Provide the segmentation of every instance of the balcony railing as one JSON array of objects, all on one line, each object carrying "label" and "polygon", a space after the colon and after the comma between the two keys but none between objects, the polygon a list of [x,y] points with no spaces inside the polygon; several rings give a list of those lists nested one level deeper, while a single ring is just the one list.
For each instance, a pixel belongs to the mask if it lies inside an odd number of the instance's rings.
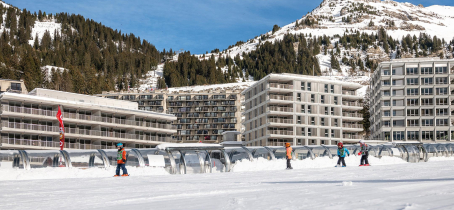
[{"label": "balcony railing", "polygon": [[[154,123],[148,122],[144,124],[140,125],[140,122],[134,120],[130,120],[122,119],[111,117],[103,117],[99,116],[89,115],[74,113],[64,112],[63,115],[64,118],[73,119],[92,121],[102,122],[109,123],[136,126],[148,127],[166,129],[176,129],[170,124]],[[16,106],[2,105],[2,110],[8,112],[30,114],[46,116],[55,117],[58,111],[54,111],[32,108],[22,107]]]},{"label": "balcony railing", "polygon": [[2,123],[2,127],[12,128],[14,129],[18,129],[33,130],[38,131],[55,132],[59,132],[59,127],[57,126],[40,125],[36,124],[20,123],[13,122],[9,122],[3,121]]},{"label": "balcony railing", "polygon": [[346,139],[362,139],[362,136],[360,135],[344,134],[343,133],[343,138]]},{"label": "balcony railing", "polygon": [[14,138],[2,137],[1,140],[2,143],[5,144],[17,145],[26,146],[46,147],[53,147],[57,148],[60,146],[59,142],[49,141],[36,140],[28,139],[22,139]]},{"label": "balcony railing", "polygon": [[347,117],[352,117],[363,118],[363,114],[357,113],[350,113],[344,112],[343,111],[342,116]]},{"label": "balcony railing", "polygon": [[293,89],[293,85],[286,84],[276,83],[270,83],[269,86],[270,88],[274,88],[287,89]]},{"label": "balcony railing", "polygon": [[293,97],[292,96],[276,95],[270,95],[269,94],[268,99],[281,100],[293,101]]},{"label": "balcony railing", "polygon": [[279,130],[267,130],[267,134],[270,135],[270,134],[281,135],[293,135],[293,131]]},{"label": "balcony railing", "polygon": [[354,128],[363,129],[363,125],[361,124],[352,124],[344,123],[343,122],[342,127],[347,128]]},{"label": "balcony railing", "polygon": [[354,102],[344,101],[343,100],[342,105],[346,106],[350,106],[363,107],[363,103],[358,102]]},{"label": "balcony railing", "polygon": [[282,119],[274,118],[270,118],[266,120],[269,122],[267,123],[280,123],[289,124],[293,124],[293,119]]},{"label": "balcony railing", "polygon": [[356,95],[356,91],[354,91],[342,90],[342,94],[345,95]]},{"label": "balcony railing", "polygon": [[269,107],[268,106],[267,111],[271,111],[286,112],[293,112],[293,108],[287,107]]}]

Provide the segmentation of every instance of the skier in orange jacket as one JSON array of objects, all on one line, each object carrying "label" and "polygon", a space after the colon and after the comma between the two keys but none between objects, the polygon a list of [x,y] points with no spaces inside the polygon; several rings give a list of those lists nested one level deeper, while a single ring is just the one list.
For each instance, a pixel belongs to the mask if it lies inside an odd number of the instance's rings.
[{"label": "skier in orange jacket", "polygon": [[126,162],[126,152],[124,148],[122,143],[118,143],[117,146],[118,150],[117,157],[117,162],[116,175],[113,177],[117,177],[120,176],[120,169],[122,169],[123,173],[122,177],[123,176],[129,176],[129,175],[125,166]]},{"label": "skier in orange jacket", "polygon": [[290,145],[290,143],[285,143],[286,151],[287,165],[287,169],[294,169],[291,166],[290,160],[292,159],[292,149]]}]

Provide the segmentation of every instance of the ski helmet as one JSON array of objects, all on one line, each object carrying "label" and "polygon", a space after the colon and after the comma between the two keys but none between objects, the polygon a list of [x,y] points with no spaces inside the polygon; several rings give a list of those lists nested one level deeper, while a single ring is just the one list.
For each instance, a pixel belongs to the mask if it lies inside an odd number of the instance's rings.
[{"label": "ski helmet", "polygon": [[340,142],[336,145],[343,147],[343,143],[341,142]]},{"label": "ski helmet", "polygon": [[287,147],[290,147],[290,143],[285,143],[286,148]]},{"label": "ski helmet", "polygon": [[117,146],[118,147],[123,147],[123,144],[122,143],[118,143]]},{"label": "ski helmet", "polygon": [[360,140],[359,142],[360,144],[364,144],[364,140]]}]

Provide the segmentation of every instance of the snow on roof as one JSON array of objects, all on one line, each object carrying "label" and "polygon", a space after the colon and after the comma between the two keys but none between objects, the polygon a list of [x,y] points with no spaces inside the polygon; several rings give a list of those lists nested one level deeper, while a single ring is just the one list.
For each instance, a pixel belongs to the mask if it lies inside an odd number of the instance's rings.
[{"label": "snow on roof", "polygon": [[210,85],[190,86],[171,88],[168,89],[169,93],[177,92],[182,91],[192,91],[192,92],[196,91],[215,90],[224,90],[228,89],[235,90],[239,90],[246,89],[256,83],[254,82],[240,82],[238,83],[232,83],[220,84]]},{"label": "snow on roof", "polygon": [[199,149],[206,148],[222,148],[222,145],[218,144],[197,143],[165,143],[157,146],[155,147],[158,149],[163,150],[177,148],[183,148],[181,149],[188,148],[201,148]]}]

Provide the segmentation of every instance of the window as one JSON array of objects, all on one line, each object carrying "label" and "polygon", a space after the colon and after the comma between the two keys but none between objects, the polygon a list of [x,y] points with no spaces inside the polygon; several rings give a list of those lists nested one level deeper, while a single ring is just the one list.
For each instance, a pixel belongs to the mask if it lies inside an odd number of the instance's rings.
[{"label": "window", "polygon": [[297,124],[301,124],[301,116],[298,116],[297,119]]},{"label": "window", "polygon": [[305,88],[305,82],[301,82],[301,90],[303,90],[304,92]]},{"label": "window", "polygon": [[433,68],[431,67],[422,67],[421,70],[421,74],[433,74]]},{"label": "window", "polygon": [[448,110],[449,109],[436,109],[436,115],[438,116],[445,115],[449,115]]},{"label": "window", "polygon": [[386,100],[384,101],[383,102],[383,106],[390,106],[390,100]]},{"label": "window", "polygon": [[389,80],[384,80],[383,82],[383,86],[390,86],[391,84]]},{"label": "window", "polygon": [[433,126],[433,119],[422,119],[421,122],[422,126]]},{"label": "window", "polygon": [[421,91],[421,95],[433,95],[433,88],[422,88]]},{"label": "window", "polygon": [[448,131],[436,131],[436,136],[437,140],[448,140]]},{"label": "window", "polygon": [[448,99],[446,98],[437,98],[436,101],[436,105],[448,105]]},{"label": "window", "polygon": [[433,105],[433,99],[431,98],[424,98],[422,99],[421,100],[421,104],[422,106]]},{"label": "window", "polygon": [[307,107],[307,113],[310,114],[311,114],[311,105],[307,105],[308,109]]},{"label": "window", "polygon": [[437,77],[436,80],[436,84],[448,84],[448,78],[446,77]]},{"label": "window", "polygon": [[338,127],[338,119],[334,119],[334,126],[337,127]]},{"label": "window", "polygon": [[331,93],[334,93],[334,85],[331,85]]},{"label": "window", "polygon": [[419,99],[407,99],[407,106],[418,106],[419,105],[418,101],[419,103]]},{"label": "window", "polygon": [[334,115],[334,107],[331,107],[331,115]]},{"label": "window", "polygon": [[407,131],[407,140],[419,140],[419,131]]},{"label": "window", "polygon": [[334,96],[334,104],[337,105],[338,105],[338,97],[336,96]]},{"label": "window", "polygon": [[419,119],[410,119],[412,120],[407,120],[407,126],[419,126]]},{"label": "window", "polygon": [[305,105],[301,105],[301,113],[305,113]]},{"label": "window", "polygon": [[419,116],[419,109],[407,109],[407,116]]},{"label": "window", "polygon": [[320,102],[320,103],[324,104],[325,102],[325,96],[323,95],[319,96],[321,97]]},{"label": "window", "polygon": [[435,74],[447,74],[447,67],[435,67]]},{"label": "window", "polygon": [[324,92],[327,93],[328,93],[328,86],[329,88],[328,84],[325,84],[324,87]]},{"label": "window", "polygon": [[393,100],[393,106],[403,106],[404,104],[403,100]]},{"label": "window", "polygon": [[301,128],[301,132],[302,136],[303,136],[307,135],[305,133],[305,128],[303,128],[305,127]]},{"label": "window", "polygon": [[421,116],[433,116],[433,109],[421,109]]},{"label": "window", "polygon": [[446,88],[436,88],[436,95],[447,95],[448,93],[448,89]]},{"label": "window", "polygon": [[331,138],[335,138],[335,132],[332,128],[331,133]]},{"label": "window", "polygon": [[315,125],[315,117],[311,117],[311,125]]},{"label": "window", "polygon": [[418,68],[407,68],[406,71],[407,73],[405,74],[409,75],[413,75],[418,74]]},{"label": "window", "polygon": [[419,82],[418,78],[407,78],[407,85],[418,85],[419,84],[418,80]]},{"label": "window", "polygon": [[315,94],[311,94],[311,103],[315,103]]},{"label": "window", "polygon": [[422,140],[433,140],[433,131],[422,131]]},{"label": "window", "polygon": [[320,122],[321,126],[325,126],[325,118],[320,118]]},{"label": "window", "polygon": [[307,136],[312,136],[312,129],[310,128],[308,128]]},{"label": "window", "polygon": [[325,115],[328,115],[328,107],[325,107]]},{"label": "window", "polygon": [[307,90],[310,91],[311,91],[311,83],[309,81],[307,84]]},{"label": "window", "polygon": [[396,75],[396,70],[394,69],[392,69],[392,75]]},{"label": "window", "polygon": [[11,90],[21,91],[22,90],[21,85],[21,83],[11,83]]},{"label": "window", "polygon": [[383,92],[383,96],[390,96],[390,91],[388,90],[384,90]]},{"label": "window", "polygon": [[395,86],[397,85],[398,86],[404,85],[404,80],[400,79],[402,80],[394,80],[392,81],[392,85]]},{"label": "window", "polygon": [[383,70],[383,75],[390,75],[390,70]]},{"label": "window", "polygon": [[382,115],[386,116],[390,116],[390,111],[388,110],[389,111],[384,111],[384,114]]},{"label": "window", "polygon": [[383,123],[385,127],[390,127],[390,121],[384,121]]},{"label": "window", "polygon": [[432,85],[433,83],[433,78],[421,78],[421,85]]},{"label": "window", "polygon": [[411,88],[407,89],[407,95],[419,95],[419,91],[418,88]]},{"label": "window", "polygon": [[301,101],[301,93],[297,93],[297,101]]},{"label": "window", "polygon": [[394,131],[393,134],[393,140],[404,140],[405,138],[404,131]]},{"label": "window", "polygon": [[436,119],[436,126],[449,126],[448,121],[448,119]]}]

